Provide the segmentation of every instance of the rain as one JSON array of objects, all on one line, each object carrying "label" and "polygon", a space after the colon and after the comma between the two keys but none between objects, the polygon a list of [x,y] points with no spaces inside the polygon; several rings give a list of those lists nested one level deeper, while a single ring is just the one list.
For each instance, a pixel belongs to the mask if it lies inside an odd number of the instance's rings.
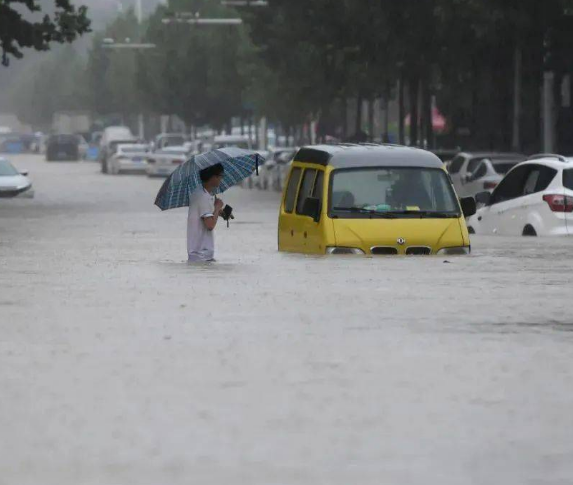
[{"label": "rain", "polygon": [[[290,33],[272,28],[252,32],[249,25],[274,27],[273,8],[286,17],[318,14],[307,5],[325,9],[326,0],[286,3],[278,0],[229,5],[216,1],[172,1],[167,4],[85,1],[92,32],[80,32],[72,44],[54,44],[44,53],[22,47],[23,60],[3,45],[10,62],[0,71],[0,184],[9,164],[28,184],[0,198],[0,485],[238,484],[563,485],[573,481],[573,317],[571,311],[573,238],[549,232],[568,231],[568,204],[573,204],[573,187],[568,187],[569,137],[565,129],[569,73],[556,74],[563,87],[551,125],[539,117],[535,135],[527,91],[542,88],[547,78],[532,87],[527,76],[505,79],[507,111],[491,122],[504,133],[477,126],[467,136],[459,116],[468,104],[457,99],[445,60],[435,58],[443,76],[430,83],[419,77],[420,103],[412,114],[411,80],[393,72],[378,82],[393,85],[390,94],[359,76],[360,56],[335,35],[332,46],[354,77],[323,86],[331,113],[314,109],[320,89],[309,96],[299,84],[289,89],[274,61],[256,58],[257,46],[291,42]],[[298,148],[309,147],[320,153],[359,153],[406,144],[441,164],[456,195],[478,199],[477,213],[466,218],[460,206],[460,225],[472,227],[470,255],[435,253],[418,256],[368,254],[305,254],[305,250],[279,251],[286,190],[291,167],[306,167]],[[204,151],[246,149],[262,161],[249,177],[217,196],[233,208],[234,220],[216,223],[214,262],[189,263],[186,245],[188,208],[161,211],[154,203],[168,175]],[[537,237],[522,223],[513,234],[502,218],[493,231],[483,223],[512,172],[530,166],[523,187],[540,165],[533,191],[541,207],[564,224],[558,229],[528,220]],[[188,66],[178,73],[153,55],[168,55],[175,28],[184,29],[176,41],[195,43],[209,54],[181,52],[193,67],[209,73],[189,80],[188,97],[182,87]],[[464,163],[490,164],[492,191],[472,194],[451,169],[454,158]],[[365,206],[347,218],[357,224],[394,224],[382,214],[421,224],[427,219]],[[461,11],[438,0],[432,2],[440,19],[475,18],[476,32],[488,22],[478,8]],[[26,73],[53,75],[71,51],[75,54],[61,86],[32,84]],[[332,9],[369,29],[388,24],[381,12],[371,19],[342,2]],[[78,84],[103,66],[100,54],[109,56],[103,84]],[[236,106],[235,92],[212,73],[247,82]],[[197,32],[185,11],[202,11],[191,19],[235,20],[220,27],[214,20]],[[154,74],[141,81],[146,103],[130,91],[133,73]],[[519,126],[512,125],[514,87],[523,91]],[[162,96],[169,86],[157,83],[156,73],[173,76],[171,96]],[[251,73],[233,69],[260,65],[265,77],[253,82]],[[338,224],[334,207],[323,206],[320,218]],[[523,5],[523,29],[529,27],[535,8]],[[301,49],[312,54],[317,37],[310,32]],[[507,71],[515,74],[518,56],[509,48]],[[494,116],[481,106],[472,105],[474,118]],[[133,28],[139,38],[119,39],[119,32]],[[211,55],[223,51],[233,62],[216,62]],[[404,110],[400,109],[400,82],[406,82]],[[495,178],[495,166],[503,162],[508,173]],[[221,49],[230,42],[241,42],[239,51]],[[305,62],[287,51],[283,62]],[[552,1],[552,16],[568,2]],[[120,137],[110,135],[118,125],[129,129]],[[559,172],[540,190],[545,173]],[[484,47],[478,33],[468,48]],[[527,71],[534,62],[526,57],[521,68]],[[52,90],[53,99],[47,103],[43,91]],[[440,35],[445,50],[452,39]],[[0,5],[0,30],[6,13]],[[405,14],[399,21],[420,21]],[[393,2],[381,2],[395,14]]]}]

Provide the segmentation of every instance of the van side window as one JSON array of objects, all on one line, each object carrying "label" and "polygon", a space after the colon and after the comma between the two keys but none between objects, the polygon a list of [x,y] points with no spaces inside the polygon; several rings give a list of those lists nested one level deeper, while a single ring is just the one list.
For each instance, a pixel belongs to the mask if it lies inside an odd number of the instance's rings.
[{"label": "van side window", "polygon": [[304,203],[306,199],[311,196],[314,186],[317,171],[314,169],[305,169],[304,175],[300,190],[299,191],[296,210],[296,214],[301,214],[303,209]]},{"label": "van side window", "polygon": [[322,201],[323,190],[324,178],[324,172],[320,169],[317,173],[313,191],[312,193],[312,197],[317,198]]},{"label": "van side window", "polygon": [[286,192],[285,201],[285,212],[289,213],[293,213],[298,188],[301,176],[302,170],[299,168],[294,168],[291,173],[288,184]]}]

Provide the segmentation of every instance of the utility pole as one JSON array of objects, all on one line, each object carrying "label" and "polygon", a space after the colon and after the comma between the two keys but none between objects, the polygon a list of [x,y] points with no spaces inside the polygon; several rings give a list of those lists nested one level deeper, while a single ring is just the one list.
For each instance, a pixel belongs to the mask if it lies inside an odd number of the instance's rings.
[{"label": "utility pole", "polygon": [[521,102],[522,70],[522,52],[518,42],[516,44],[514,55],[514,89],[513,112],[512,148],[513,151],[520,152],[521,144],[520,122],[521,120]]},{"label": "utility pole", "polygon": [[[136,0],[136,13],[138,25],[138,37],[141,41],[142,33],[142,25],[143,19],[142,4],[142,0]],[[138,115],[138,130],[139,136],[140,141],[145,139],[145,134],[144,115],[140,112]]]}]

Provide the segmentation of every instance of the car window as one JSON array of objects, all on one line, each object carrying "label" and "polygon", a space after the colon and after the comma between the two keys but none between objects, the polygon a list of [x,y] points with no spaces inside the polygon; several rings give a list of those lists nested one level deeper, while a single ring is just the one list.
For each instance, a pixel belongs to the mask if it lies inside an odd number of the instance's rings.
[{"label": "car window", "polygon": [[483,161],[472,175],[472,180],[476,180],[483,177],[487,174],[487,164]]},{"label": "car window", "polygon": [[304,173],[303,180],[299,191],[296,210],[297,214],[302,214],[304,203],[307,198],[311,196],[313,190],[316,177],[317,170],[313,169],[306,169]]},{"label": "car window", "polygon": [[471,174],[472,173],[473,173],[480,164],[482,162],[483,158],[475,158],[470,160],[467,166],[467,172]]},{"label": "car window", "polygon": [[546,190],[555,177],[558,172],[554,169],[549,167],[543,166],[536,166],[536,168],[539,172],[539,176],[537,179],[537,183],[535,187],[535,192],[540,192]]},{"label": "car window", "polygon": [[539,179],[540,173],[538,170],[532,170],[529,174],[525,180],[523,191],[523,195],[527,195],[535,193],[535,189],[537,185]]},{"label": "car window", "polygon": [[523,188],[525,181],[531,170],[531,165],[524,165],[516,168],[507,175],[493,192],[491,202],[492,205],[519,197],[523,194]]},{"label": "car window", "polygon": [[301,168],[294,168],[291,173],[288,184],[285,199],[285,212],[289,213],[293,213],[296,197],[297,191],[301,176],[302,172]]},{"label": "car window", "polygon": [[571,190],[573,190],[573,169],[568,169],[563,171],[563,185],[567,188]]},{"label": "car window", "polygon": [[17,170],[11,165],[11,163],[6,160],[4,160],[0,159],[0,176],[15,176],[19,174]]},{"label": "car window", "polygon": [[448,171],[453,174],[458,174],[461,169],[465,160],[464,156],[458,155],[451,161],[449,166]]}]

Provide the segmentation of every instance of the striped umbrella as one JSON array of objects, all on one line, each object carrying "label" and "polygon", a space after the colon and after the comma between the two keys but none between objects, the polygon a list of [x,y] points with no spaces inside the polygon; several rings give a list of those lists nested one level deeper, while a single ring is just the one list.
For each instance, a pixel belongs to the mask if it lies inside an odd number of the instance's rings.
[{"label": "striped umbrella", "polygon": [[200,175],[201,170],[220,163],[224,168],[224,176],[217,192],[221,193],[250,176],[256,171],[258,176],[258,166],[265,161],[258,153],[233,147],[215,150],[194,156],[175,170],[162,186],[154,203],[162,210],[165,210],[189,206],[190,193],[202,186]]}]

